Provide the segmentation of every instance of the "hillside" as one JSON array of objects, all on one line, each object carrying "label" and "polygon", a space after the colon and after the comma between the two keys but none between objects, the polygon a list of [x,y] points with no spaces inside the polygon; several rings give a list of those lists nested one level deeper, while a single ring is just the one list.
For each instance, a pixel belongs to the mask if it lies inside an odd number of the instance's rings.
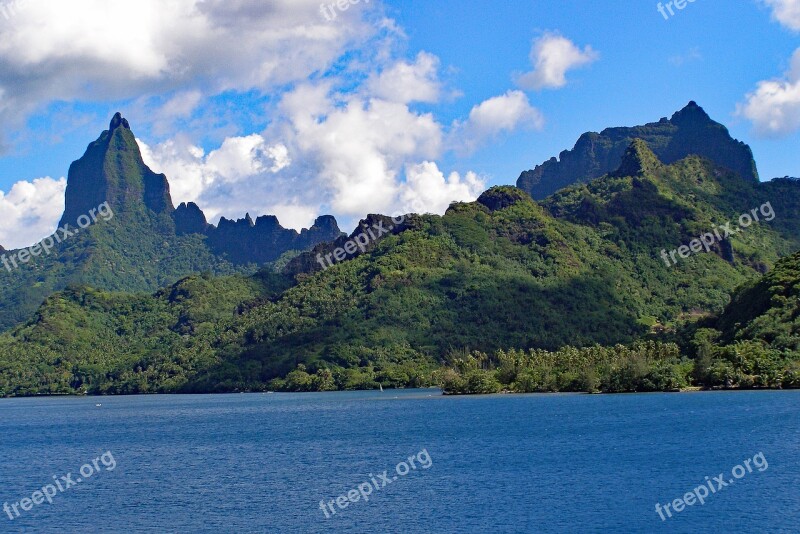
[{"label": "hillside", "polygon": [[[237,222],[222,220],[218,227],[208,224],[202,211],[194,204],[173,208],[167,177],[155,173],[146,166],[127,120],[117,114],[99,138],[89,145],[84,156],[71,165],[68,175],[65,210],[59,227],[70,226],[44,241],[52,245],[49,255],[41,253],[26,262],[15,261],[21,251],[3,251],[8,267],[0,269],[0,332],[26,320],[47,297],[71,284],[84,284],[111,291],[153,291],[192,273],[209,272],[216,274],[253,273],[264,263],[275,261],[287,252],[305,250],[321,242],[336,239],[341,233],[333,217],[320,217],[312,228],[301,232],[282,228],[275,217],[260,217],[254,223],[249,215]],[[84,229],[86,221],[93,222]]]},{"label": "hillside", "polygon": [[[265,272],[255,277],[191,277],[154,294],[122,295],[78,286],[52,296],[28,324],[0,337],[0,390],[10,394],[83,392],[226,391],[267,389],[312,390],[426,385],[438,380],[435,370],[456,355],[514,349],[557,351],[565,347],[628,344],[677,329],[693,318],[723,312],[737,286],[756,280],[783,256],[800,248],[796,227],[797,212],[769,214],[770,194],[779,186],[784,197],[775,206],[794,206],[800,198],[800,184],[790,180],[774,186],[753,182],[708,159],[691,156],[667,166],[641,141],[629,143],[615,172],[586,184],[571,186],[539,204],[514,187],[492,188],[473,203],[453,204],[445,216],[409,216],[401,226],[370,245],[366,252],[324,270],[314,258],[338,245],[323,244],[289,262],[283,275]],[[761,206],[763,221],[669,266],[660,251],[676,249],[713,228]],[[635,358],[665,366],[656,387],[666,390],[681,384],[693,368],[682,364],[674,347],[631,348]],[[361,226],[371,226],[380,216],[372,216]],[[614,388],[625,390],[627,382],[616,381]]]},{"label": "hillside", "polygon": [[748,283],[737,292],[719,319],[717,327],[722,333],[722,339],[725,344],[732,344],[742,341],[758,341],[775,350],[800,358],[800,252],[780,261],[773,270],[763,277]]}]

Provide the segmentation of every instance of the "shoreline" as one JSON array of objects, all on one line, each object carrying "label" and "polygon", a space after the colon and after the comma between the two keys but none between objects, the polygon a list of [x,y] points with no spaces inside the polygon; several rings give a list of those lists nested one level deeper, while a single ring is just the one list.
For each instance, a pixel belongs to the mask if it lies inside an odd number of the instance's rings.
[{"label": "shoreline", "polygon": [[[384,393],[414,391],[436,391],[440,397],[480,397],[503,396],[563,395],[590,396],[599,395],[604,396],[629,395],[672,394],[699,393],[735,392],[761,392],[798,391],[800,388],[704,388],[696,386],[686,388],[660,391],[599,392],[564,391],[544,392],[518,392],[507,390],[494,393],[449,393],[439,387],[421,388],[384,388]],[[247,391],[213,392],[136,393],[128,394],[60,394],[1,395],[0,401],[17,399],[52,398],[96,399],[122,397],[172,397],[195,396],[264,395],[335,394],[349,393],[372,392],[381,393],[380,389],[360,389],[356,390],[310,391]]]}]

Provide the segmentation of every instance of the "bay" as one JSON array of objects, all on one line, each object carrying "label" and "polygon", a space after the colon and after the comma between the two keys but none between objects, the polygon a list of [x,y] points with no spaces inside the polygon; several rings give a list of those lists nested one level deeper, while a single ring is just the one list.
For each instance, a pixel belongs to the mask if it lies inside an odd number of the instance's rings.
[{"label": "bay", "polygon": [[[8,399],[0,401],[0,503],[12,505],[68,474],[81,479],[81,466],[90,465],[92,475],[28,511],[0,515],[0,532],[181,533],[201,532],[272,533],[375,532],[421,533],[634,532],[797,532],[800,521],[800,391],[615,395],[504,395],[480,397],[443,397],[437,389],[378,392]],[[720,474],[732,481],[732,469],[750,459],[750,472],[705,499],[662,520],[654,506],[674,501]],[[769,466],[755,469],[752,458],[760,452]],[[346,497],[353,489],[359,494],[356,503]]]}]

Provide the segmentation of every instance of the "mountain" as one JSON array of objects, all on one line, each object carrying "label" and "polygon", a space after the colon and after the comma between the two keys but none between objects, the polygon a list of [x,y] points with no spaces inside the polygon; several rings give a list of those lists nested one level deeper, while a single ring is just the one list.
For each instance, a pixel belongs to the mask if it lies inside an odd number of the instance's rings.
[{"label": "mountain", "polygon": [[[439,384],[442,364],[470,359],[476,350],[485,355],[516,349],[552,352],[565,367],[562,382],[531,378],[518,387],[601,388],[610,391],[669,389],[691,383],[716,385],[706,370],[745,371],[720,367],[718,355],[730,350],[715,329],[714,315],[724,313],[738,287],[756,280],[800,246],[797,224],[800,181],[786,180],[762,184],[709,159],[692,155],[667,165],[642,141],[631,141],[622,152],[618,167],[603,177],[562,189],[542,203],[515,187],[493,187],[473,203],[454,203],[444,216],[413,215],[336,264],[324,265],[318,261],[374,226],[391,222],[380,214],[367,217],[351,237],[320,245],[288,261],[283,272],[264,270],[253,276],[190,276],[155,293],[122,294],[76,285],[51,296],[27,323],[0,337],[0,390],[6,394],[182,392],[355,389]],[[665,261],[663,252],[678,249],[723,223],[760,213],[759,222],[712,243],[703,251]],[[597,343],[611,348],[578,354],[603,367],[599,380],[575,368],[569,347],[594,347]],[[477,374],[465,386],[480,391],[493,391],[499,378]],[[670,344],[689,324],[698,331],[679,347]],[[197,231],[202,226],[196,210],[187,206],[186,217]],[[495,360],[478,357],[475,366],[491,370]],[[714,344],[697,351],[705,334]],[[654,338],[663,345],[636,345]],[[617,344],[634,344],[626,353]]]},{"label": "mountain", "polygon": [[260,216],[254,222],[248,213],[245,218],[233,221],[221,218],[217,227],[207,226],[203,234],[207,236],[208,244],[215,253],[220,254],[238,264],[271,262],[277,260],[284,252],[306,250],[317,244],[333,241],[343,234],[339,229],[336,220],[331,216],[318,217],[311,229],[304,229],[299,233],[294,230],[283,228],[275,216]]},{"label": "mountain", "polygon": [[684,108],[673,115],[671,119],[662,118],[659,122],[633,127],[608,128],[599,133],[590,132],[582,135],[572,150],[561,152],[559,159],[553,158],[531,170],[523,172],[516,183],[518,187],[528,192],[534,199],[543,199],[560,189],[576,183],[584,183],[619,169],[623,155],[634,139],[642,139],[662,163],[671,164],[692,155],[708,158],[717,164],[738,174],[745,180],[758,182],[758,174],[751,149],[747,145],[732,138],[726,127],[712,120],[702,108],[692,101]]},{"label": "mountain", "polygon": [[154,291],[190,274],[207,271],[216,274],[253,273],[265,263],[278,260],[282,255],[308,249],[321,242],[335,240],[342,234],[333,216],[320,217],[312,228],[299,232],[283,228],[274,216],[259,217],[255,223],[248,217],[236,222],[222,219],[217,227],[208,223],[198,205],[185,203],[174,209],[166,176],[154,173],[144,162],[134,135],[127,120],[118,113],[112,119],[108,129],[89,145],[84,155],[70,166],[65,197],[65,210],[60,223],[61,230],[44,240],[49,252],[43,254],[41,246],[31,248],[39,253],[34,255],[28,250],[3,251],[4,268],[0,268],[0,331],[27,319],[49,295],[72,284],[87,284],[100,289],[115,291]]},{"label": "mountain", "polygon": [[693,359],[681,358],[681,347],[673,343],[653,342],[637,342],[630,347],[584,348],[566,347],[554,352],[536,349],[499,351],[491,355],[475,352],[450,359],[448,368],[441,373],[444,392],[450,394],[494,393],[504,390],[522,393],[559,391],[620,392],[667,391],[696,386],[714,389],[727,388],[800,388],[800,252],[779,261],[770,273],[739,288],[721,315],[692,324],[688,329],[693,334],[684,347]]},{"label": "mountain", "polygon": [[719,316],[709,318],[687,328],[690,335],[691,350],[695,357],[694,377],[697,382],[707,388],[800,388],[800,251],[779,261],[774,269],[761,278],[749,281],[734,293],[730,302]]},{"label": "mountain", "polygon": [[83,157],[71,164],[69,171],[65,199],[65,209],[59,227],[69,224],[74,225],[79,217],[107,202],[116,213],[128,213],[147,210],[155,215],[169,215],[174,211],[166,175],[156,174],[145,165],[135,138],[126,119],[118,112],[112,119],[108,130],[103,132],[98,139],[89,145]]},{"label": "mountain", "polygon": [[780,261],[774,269],[761,278],[750,282],[738,289],[731,302],[718,319],[716,326],[722,334],[722,338],[727,345],[742,341],[758,341],[784,353],[792,353],[800,359],[800,251]]}]

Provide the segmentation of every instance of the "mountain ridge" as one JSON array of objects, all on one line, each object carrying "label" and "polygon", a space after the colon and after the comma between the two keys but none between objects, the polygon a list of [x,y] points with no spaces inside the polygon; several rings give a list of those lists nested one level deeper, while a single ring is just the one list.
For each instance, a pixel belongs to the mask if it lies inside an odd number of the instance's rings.
[{"label": "mountain ridge", "polygon": [[[692,348],[704,334],[688,335],[680,350],[672,344],[685,325],[724,311],[737,287],[754,280],[786,254],[800,249],[800,235],[796,231],[800,182],[785,180],[775,184],[752,182],[704,157],[690,156],[669,165],[660,164],[645,143],[632,141],[618,170],[585,184],[574,184],[539,203],[514,186],[497,186],[483,193],[476,202],[453,203],[444,216],[414,215],[345,260],[321,269],[314,257],[342,243],[323,243],[287,262],[283,269],[261,271],[255,276],[192,275],[155,293],[113,294],[81,285],[52,295],[29,322],[0,337],[0,390],[8,394],[75,393],[229,392],[274,390],[305,391],[434,385],[447,362],[464,361],[476,350],[485,355],[514,348],[553,351],[566,358],[578,348],[591,356],[603,344],[604,365],[623,365],[618,369],[598,368],[604,391],[670,389],[691,383],[718,385],[721,372],[742,372],[741,384],[777,386],[780,380],[751,378],[753,370],[723,363],[736,347],[703,352],[720,358],[702,362]],[[666,267],[658,255],[662,247],[675,248],[713,227],[769,200],[778,190],[781,194],[779,216],[733,237],[721,246]],[[563,383],[533,377],[519,390],[594,388],[598,382],[566,368]],[[468,375],[463,391],[484,392],[496,390],[491,378]],[[668,344],[633,350],[618,364],[619,346],[655,339]],[[793,360],[791,355],[776,360],[776,373]],[[378,224],[384,216],[368,216],[361,225]],[[690,379],[694,371],[711,378]],[[24,374],[27,367],[39,369],[38,374]],[[492,359],[477,358],[491,369]]]},{"label": "mountain ridge", "polygon": [[[218,230],[246,235],[278,235],[274,216],[222,221],[213,231],[198,206],[186,203],[171,213],[156,213],[141,202],[136,210],[90,228],[59,259],[74,257],[86,276],[56,292],[27,279],[45,301],[20,326],[0,335],[0,394],[280,391],[310,391],[443,385],[457,392],[493,392],[503,384],[520,391],[584,390],[625,391],[669,390],[695,384],[710,387],[797,387],[797,347],[796,310],[770,298],[772,289],[795,277],[796,269],[783,267],[773,278],[760,278],[785,257],[800,249],[800,181],[784,178],[762,184],[708,158],[691,154],[670,164],[661,161],[645,140],[630,139],[620,154],[619,165],[594,181],[573,183],[540,201],[518,187],[496,185],[473,202],[454,202],[443,216],[412,214],[344,259],[324,266],[317,259],[347,245],[344,235],[269,265],[253,274],[229,261],[220,265],[208,242]],[[680,247],[718,225],[771,202],[776,216],[673,264],[664,264],[658,251]],[[153,264],[163,265],[157,272],[203,272],[164,282],[158,291],[132,288],[131,280],[147,281]],[[750,337],[736,338],[737,314],[730,311],[733,302],[754,302]],[[525,366],[557,358],[556,366],[526,369],[520,382],[504,364],[511,353]],[[88,281],[123,277],[130,283],[123,293],[96,289]],[[351,236],[380,224],[389,229],[387,215],[368,215]],[[122,223],[126,218],[155,233],[134,234]],[[761,279],[755,293],[736,290]],[[589,367],[572,368],[577,353]],[[54,263],[38,266],[43,274],[58,268]],[[792,297],[794,290],[780,289],[780,296]],[[533,360],[514,349],[531,350]]]},{"label": "mountain ridge", "polygon": [[[0,332],[27,319],[47,297],[71,284],[86,284],[110,291],[154,291],[193,273],[208,271],[215,274],[254,273],[265,264],[310,248],[321,242],[334,240],[342,234],[334,217],[320,216],[313,227],[299,231],[283,228],[275,216],[262,216],[254,223],[249,215],[239,221],[221,220],[218,226],[208,224],[202,211],[196,204],[183,204],[176,209],[173,205],[167,176],[153,172],[145,163],[129,123],[120,113],[116,113],[105,130],[87,148],[83,156],[70,165],[65,196],[65,207],[59,227],[63,229],[72,228],[69,239],[59,240],[47,253],[32,257],[26,263],[0,270]],[[75,233],[80,220],[97,211],[100,205],[106,205],[113,218],[99,221]],[[5,255],[28,254],[28,248],[1,252]]]},{"label": "mountain ridge", "polygon": [[599,133],[587,132],[580,136],[573,149],[562,151],[558,158],[554,157],[531,170],[523,172],[517,181],[517,186],[526,191],[535,199],[543,199],[561,189],[575,183],[583,183],[613,172],[618,169],[623,156],[633,140],[637,138],[643,140],[663,164],[670,164],[692,155],[706,157],[742,176],[744,180],[759,181],[758,173],[751,149],[745,144],[732,138],[725,126],[712,120],[696,102],[692,102],[674,114],[671,119],[663,118],[658,122],[632,127],[620,127],[606,128]]}]

